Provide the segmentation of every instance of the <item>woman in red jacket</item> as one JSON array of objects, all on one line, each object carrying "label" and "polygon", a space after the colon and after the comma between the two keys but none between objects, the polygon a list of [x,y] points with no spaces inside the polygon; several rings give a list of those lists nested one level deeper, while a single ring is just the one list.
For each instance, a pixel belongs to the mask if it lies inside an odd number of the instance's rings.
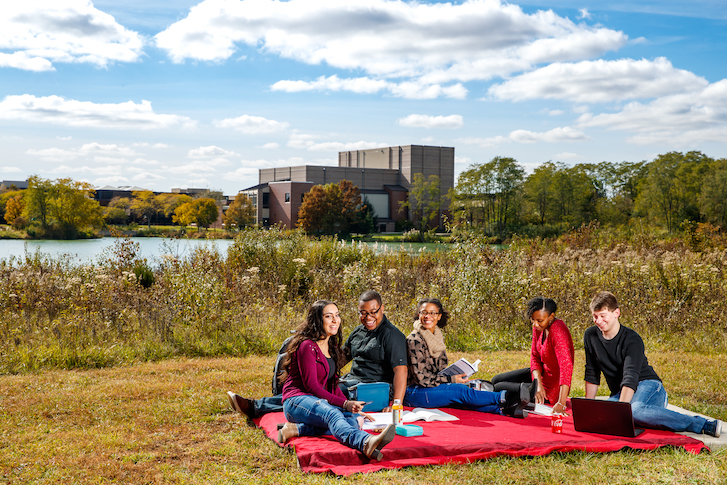
[{"label": "woman in red jacket", "polygon": [[554,316],[557,309],[555,301],[549,298],[537,297],[528,301],[527,316],[531,321],[533,330],[532,335],[530,367],[504,373],[493,377],[494,390],[510,390],[537,380],[538,386],[535,396],[535,402],[539,404],[547,403],[551,405],[554,413],[565,413],[567,398],[570,391],[573,368],[574,350],[571,334],[564,322]]},{"label": "woman in red jacket", "polygon": [[312,436],[330,433],[343,444],[360,451],[367,457],[381,460],[383,455],[380,450],[395,438],[395,425],[390,425],[378,435],[372,435],[360,429],[360,419],[357,415],[364,408],[365,402],[347,400],[338,385],[340,370],[346,362],[341,346],[342,339],[340,331],[341,319],[337,306],[330,301],[318,300],[310,308],[305,321],[297,330],[289,345],[283,366],[283,409],[288,422],[279,430],[278,441],[284,444],[288,439],[298,436]]}]

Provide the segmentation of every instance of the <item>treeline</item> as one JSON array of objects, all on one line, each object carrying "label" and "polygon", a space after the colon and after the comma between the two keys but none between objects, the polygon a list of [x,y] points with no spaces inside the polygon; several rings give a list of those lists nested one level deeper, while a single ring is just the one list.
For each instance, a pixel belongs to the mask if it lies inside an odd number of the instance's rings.
[{"label": "treeline", "polygon": [[662,228],[670,233],[677,230],[686,222],[711,224],[727,228],[727,159],[713,159],[696,150],[687,153],[671,152],[657,156],[653,161],[567,165],[560,163],[548,162],[538,167],[529,176],[514,158],[496,157],[489,162],[473,164],[460,174],[455,187],[450,194],[452,216],[457,227],[474,229],[493,236],[505,236],[515,233],[534,236],[558,235],[592,221],[611,226],[627,226],[638,225]]},{"label": "treeline", "polygon": [[[94,237],[96,230],[111,224],[122,225],[130,223],[143,223],[149,228],[152,221],[160,222],[162,218],[183,228],[193,225],[206,228],[215,223],[220,217],[222,202],[212,193],[193,198],[188,195],[167,193],[156,194],[151,191],[134,191],[131,198],[118,197],[111,200],[107,207],[102,207],[94,197],[94,190],[90,184],[66,178],[51,180],[32,175],[28,180],[28,188],[22,190],[12,187],[0,194],[0,216],[15,229],[26,232],[30,237],[39,238],[68,239]],[[239,229],[254,223],[254,208],[251,201],[245,195],[238,195],[221,218],[227,229]]]}]

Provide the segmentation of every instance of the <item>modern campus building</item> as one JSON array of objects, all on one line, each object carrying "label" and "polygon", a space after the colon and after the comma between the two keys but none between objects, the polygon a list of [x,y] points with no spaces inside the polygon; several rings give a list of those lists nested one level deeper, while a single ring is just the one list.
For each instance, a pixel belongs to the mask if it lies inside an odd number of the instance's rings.
[{"label": "modern campus building", "polygon": [[373,207],[378,218],[380,232],[394,231],[395,220],[414,220],[410,211],[401,207],[401,203],[412,198],[410,192],[415,174],[422,174],[426,182],[431,174],[439,177],[441,201],[439,214],[433,224],[441,224],[441,217],[449,210],[449,202],[445,197],[454,184],[454,147],[407,145],[352,151],[338,152],[338,166],[315,166],[311,165],[277,168],[259,169],[259,184],[239,192],[248,196],[256,207],[257,223],[267,226],[277,223],[291,228],[296,226],[298,212],[302,203],[304,194],[317,184],[337,183],[342,180],[349,180],[360,189],[362,198],[366,198]]}]

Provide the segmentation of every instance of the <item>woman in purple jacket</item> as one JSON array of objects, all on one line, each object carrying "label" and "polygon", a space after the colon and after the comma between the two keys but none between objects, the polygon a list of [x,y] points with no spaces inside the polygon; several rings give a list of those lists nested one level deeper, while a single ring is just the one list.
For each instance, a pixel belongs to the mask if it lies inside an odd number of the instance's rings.
[{"label": "woman in purple jacket", "polygon": [[340,371],[346,362],[341,346],[342,339],[340,331],[341,319],[337,306],[330,301],[318,300],[310,307],[305,322],[300,325],[290,343],[283,365],[283,408],[287,421],[278,433],[278,441],[283,444],[292,437],[321,435],[329,432],[342,443],[362,452],[366,457],[382,460],[381,448],[392,441],[395,435],[395,425],[389,425],[380,435],[373,435],[361,430],[357,415],[364,408],[365,402],[347,400],[338,386]]}]

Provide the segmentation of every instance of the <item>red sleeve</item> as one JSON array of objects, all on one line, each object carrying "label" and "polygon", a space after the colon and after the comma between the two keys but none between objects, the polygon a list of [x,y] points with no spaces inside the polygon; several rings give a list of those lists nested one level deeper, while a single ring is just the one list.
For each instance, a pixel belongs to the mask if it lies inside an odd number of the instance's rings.
[{"label": "red sleeve", "polygon": [[325,357],[316,343],[311,340],[305,340],[300,345],[296,353],[298,367],[305,392],[312,395],[327,400],[331,405],[342,407],[346,400],[341,392],[334,394],[325,389],[325,383],[327,376],[328,367]]},{"label": "red sleeve", "polygon": [[557,320],[551,327],[551,333],[553,340],[553,344],[560,372],[559,385],[566,385],[571,386],[574,357],[574,348],[570,331],[562,320]]},{"label": "red sleeve", "polygon": [[538,350],[538,339],[541,338],[542,333],[538,331],[533,327],[532,332],[531,352],[530,367],[531,373],[537,369],[542,377],[543,374],[542,358]]}]

